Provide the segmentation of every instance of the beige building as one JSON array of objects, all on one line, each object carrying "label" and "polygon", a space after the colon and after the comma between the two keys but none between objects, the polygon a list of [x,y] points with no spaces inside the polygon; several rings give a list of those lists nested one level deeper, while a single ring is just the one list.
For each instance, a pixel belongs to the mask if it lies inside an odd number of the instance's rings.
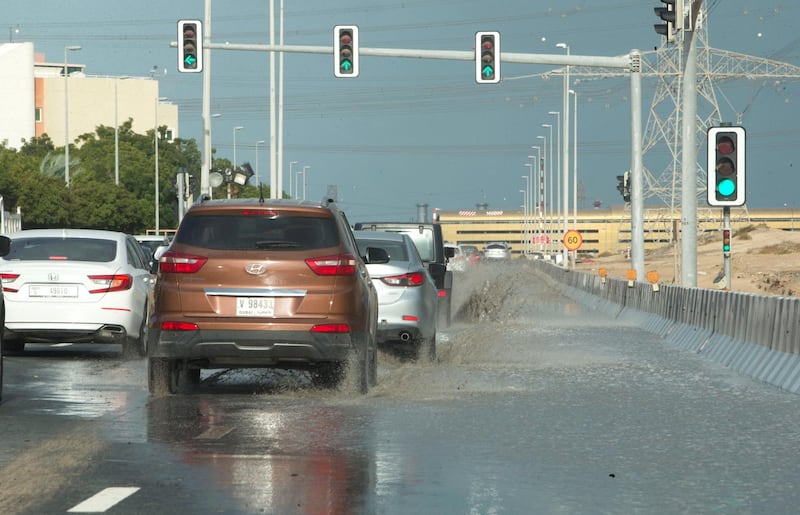
[{"label": "beige building", "polygon": [[[157,126],[167,126],[167,139],[179,137],[178,106],[160,98],[158,81],[150,77],[120,77],[87,75],[83,64],[66,63],[68,74],[64,74],[65,62],[47,62],[43,55],[34,53],[32,43],[7,43],[0,45],[0,67],[7,80],[0,80],[0,109],[4,114],[0,123],[0,141],[6,141],[9,147],[18,148],[27,140],[47,134],[56,146],[64,146],[67,139],[74,144],[76,138],[82,134],[95,132],[98,126],[116,127],[131,118],[133,132],[143,134]],[[72,58],[79,54],[75,52],[66,52],[67,57]]]},{"label": "beige building", "polygon": [[[490,241],[505,241],[511,245],[513,254],[518,255],[524,252],[547,252],[548,249],[558,251],[562,250],[563,220],[537,223],[529,220],[523,221],[523,211],[487,210],[463,210],[459,211],[437,211],[445,240],[454,243],[475,245],[481,250]],[[578,255],[591,256],[624,253],[629,249],[631,241],[631,229],[630,210],[622,206],[607,208],[578,211],[576,225],[570,212],[567,229],[578,229],[583,241],[578,251]],[[731,208],[731,227],[733,231],[748,225],[763,224],[771,228],[789,231],[800,230],[800,220],[796,219],[800,211],[792,208],[762,209]],[[658,207],[646,207],[644,213],[644,238],[645,250],[661,247],[680,237],[680,212]],[[722,212],[721,208],[698,207],[698,234],[721,231],[722,227]]]}]

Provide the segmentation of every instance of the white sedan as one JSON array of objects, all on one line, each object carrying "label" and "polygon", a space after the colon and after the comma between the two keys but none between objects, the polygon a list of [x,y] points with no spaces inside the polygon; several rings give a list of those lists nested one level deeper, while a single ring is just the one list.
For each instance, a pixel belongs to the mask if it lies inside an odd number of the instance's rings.
[{"label": "white sedan", "polygon": [[0,273],[5,300],[5,352],[23,352],[26,341],[52,343],[64,342],[121,343],[126,356],[146,356],[148,302],[155,282],[148,269],[145,255],[138,242],[131,236],[120,232],[80,229],[38,229],[22,231],[9,235],[12,241],[11,252],[0,260]]}]

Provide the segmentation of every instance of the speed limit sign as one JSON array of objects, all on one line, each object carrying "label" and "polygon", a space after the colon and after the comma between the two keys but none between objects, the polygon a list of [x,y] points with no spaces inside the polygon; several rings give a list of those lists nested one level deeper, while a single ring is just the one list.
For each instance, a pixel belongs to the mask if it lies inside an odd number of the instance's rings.
[{"label": "speed limit sign", "polygon": [[568,230],[564,235],[563,240],[562,240],[566,248],[570,251],[574,251],[580,248],[583,242],[581,234],[576,230]]}]

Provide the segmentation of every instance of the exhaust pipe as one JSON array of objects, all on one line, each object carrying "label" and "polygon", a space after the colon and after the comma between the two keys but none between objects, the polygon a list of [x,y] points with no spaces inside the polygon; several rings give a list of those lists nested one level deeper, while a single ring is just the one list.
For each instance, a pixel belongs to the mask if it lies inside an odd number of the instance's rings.
[{"label": "exhaust pipe", "polygon": [[410,333],[406,331],[402,331],[401,333],[400,331],[400,337],[401,341],[406,342],[410,341],[411,339],[411,335]]}]

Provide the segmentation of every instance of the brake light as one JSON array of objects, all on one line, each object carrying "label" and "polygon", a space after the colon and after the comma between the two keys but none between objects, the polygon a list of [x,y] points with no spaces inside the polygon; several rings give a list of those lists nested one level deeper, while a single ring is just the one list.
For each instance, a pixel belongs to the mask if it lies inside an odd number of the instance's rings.
[{"label": "brake light", "polygon": [[160,272],[169,273],[194,273],[200,270],[207,261],[206,257],[194,255],[184,254],[172,251],[167,251],[159,260],[159,268]]},{"label": "brake light", "polygon": [[18,278],[20,274],[6,273],[0,273],[0,279],[2,279],[3,286],[2,290],[7,292],[14,293],[19,289],[7,287],[7,283],[12,283]]},{"label": "brake light", "polygon": [[255,209],[251,209],[247,210],[244,210],[240,213],[244,216],[261,216],[271,218],[277,217],[277,213],[273,210]]},{"label": "brake light", "polygon": [[425,282],[425,275],[421,272],[414,272],[401,275],[385,277],[380,280],[391,286],[422,286]]},{"label": "brake light", "polygon": [[349,254],[340,254],[306,259],[305,262],[315,274],[323,276],[350,276],[355,274],[356,268],[356,258]]},{"label": "brake light", "polygon": [[311,333],[349,333],[350,329],[348,324],[336,323],[330,324],[322,324],[316,325],[311,328]]},{"label": "brake light", "polygon": [[133,281],[132,276],[125,274],[115,274],[111,275],[92,275],[88,276],[89,280],[101,287],[99,288],[90,289],[88,293],[103,293],[128,290],[132,287]]},{"label": "brake light", "polygon": [[173,321],[164,321],[161,325],[161,329],[165,331],[195,331],[200,329],[196,324],[191,322]]},{"label": "brake light", "polygon": [[447,297],[447,291],[445,290],[438,290],[437,292],[437,296],[441,298],[443,298]]}]

